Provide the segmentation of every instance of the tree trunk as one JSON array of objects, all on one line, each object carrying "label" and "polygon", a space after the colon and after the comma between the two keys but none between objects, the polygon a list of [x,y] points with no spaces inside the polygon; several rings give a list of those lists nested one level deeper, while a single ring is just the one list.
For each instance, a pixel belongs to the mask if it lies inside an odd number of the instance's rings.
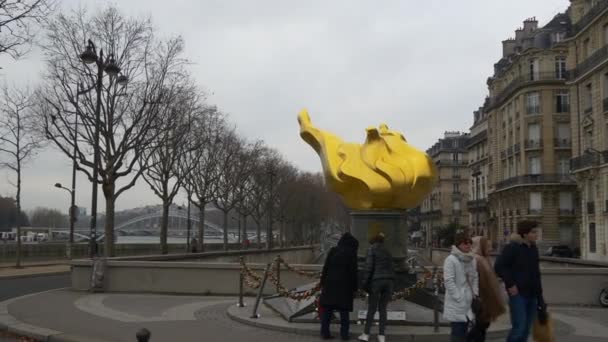
[{"label": "tree trunk", "polygon": [[282,249],[284,246],[284,227],[285,223],[284,221],[280,221],[279,224],[279,245]]},{"label": "tree trunk", "polygon": [[17,239],[16,262],[16,267],[21,269],[21,254],[22,250],[21,237],[21,171],[21,164],[19,159],[17,159],[17,193],[16,197],[17,215],[16,221],[17,235]]},{"label": "tree trunk", "polygon": [[199,222],[198,231],[199,235],[198,244],[198,251],[203,253],[204,249],[204,244],[205,222],[205,205],[203,204],[200,206],[198,206],[199,210]]},{"label": "tree trunk", "polygon": [[168,254],[167,235],[168,237],[168,226],[169,206],[170,204],[168,200],[163,200],[162,213],[160,232],[160,240],[161,254]]},{"label": "tree trunk", "polygon": [[237,240],[238,244],[240,244],[242,243],[241,238],[241,216],[240,214],[239,216],[237,212],[238,229]]},{"label": "tree trunk", "polygon": [[188,196],[187,215],[187,234],[186,249],[187,247],[186,253],[190,253],[191,251],[190,240],[191,242],[191,222],[190,218],[191,212],[191,202],[190,200],[191,196],[190,192],[188,192]]},{"label": "tree trunk", "polygon": [[246,215],[242,215],[242,222],[243,226],[242,231],[242,242],[245,242],[247,239],[248,241],[247,228],[247,217]]},{"label": "tree trunk", "polygon": [[228,211],[223,211],[223,248],[225,251],[228,250]]},{"label": "tree trunk", "polygon": [[115,235],[114,229],[115,209],[115,195],[114,197],[115,184],[104,184],[102,185],[106,203],[105,222],[105,237],[104,241],[105,257],[115,257],[114,245]]},{"label": "tree trunk", "polygon": [[255,221],[257,228],[257,248],[260,249],[262,248],[261,235],[261,226],[259,221],[257,220],[255,220]]}]

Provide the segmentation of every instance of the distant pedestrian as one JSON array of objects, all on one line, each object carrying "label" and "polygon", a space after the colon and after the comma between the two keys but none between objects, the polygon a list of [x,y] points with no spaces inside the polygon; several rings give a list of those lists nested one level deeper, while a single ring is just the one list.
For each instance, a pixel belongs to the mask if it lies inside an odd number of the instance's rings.
[{"label": "distant pedestrian", "polygon": [[378,342],[385,342],[385,330],[387,319],[387,307],[393,293],[395,276],[392,255],[386,248],[384,244],[385,234],[381,232],[371,239],[366,258],[365,271],[365,290],[369,293],[367,315],[363,334],[358,337],[359,341],[369,341],[369,337],[376,310],[379,314],[379,329]]},{"label": "distant pedestrian", "polygon": [[472,241],[468,236],[464,230],[458,230],[455,236],[454,243],[451,249],[451,253],[445,260],[443,268],[445,289],[446,289],[443,315],[446,321],[449,321],[451,325],[451,342],[462,342],[466,341],[468,327],[468,323],[475,319],[472,307],[474,297],[478,295],[479,291],[478,286],[478,276],[474,254],[471,253]]},{"label": "distant pedestrian", "polygon": [[531,327],[538,312],[542,317],[546,317],[546,306],[543,297],[538,250],[536,244],[538,222],[525,220],[517,223],[517,233],[511,235],[510,243],[505,246],[495,263],[495,271],[503,280],[509,296],[509,304],[512,328],[506,342],[526,342],[530,334]]},{"label": "distant pedestrian", "polygon": [[197,245],[198,247],[198,242],[196,238],[192,238],[190,244],[191,249],[191,253],[196,253],[198,252]]},{"label": "distant pedestrian", "polygon": [[350,340],[349,325],[350,325],[349,314],[353,309],[353,302],[358,280],[357,273],[357,252],[359,243],[354,236],[347,232],[340,239],[336,247],[331,248],[327,255],[320,280],[321,290],[320,302],[321,320],[321,337],[324,339],[332,339],[329,328],[334,311],[338,311],[340,315],[340,333],[342,340]]},{"label": "distant pedestrian", "polygon": [[476,265],[479,278],[479,296],[481,303],[481,312],[475,320],[475,327],[478,333],[478,338],[475,342],[480,342],[485,341],[486,332],[492,322],[493,322],[501,315],[505,313],[505,304],[502,293],[500,284],[494,272],[489,258],[491,249],[490,243],[487,238],[480,236],[473,237],[472,251],[476,260]]},{"label": "distant pedestrian", "polygon": [[249,249],[250,245],[250,240],[247,238],[246,238],[243,243],[244,247],[244,249]]}]

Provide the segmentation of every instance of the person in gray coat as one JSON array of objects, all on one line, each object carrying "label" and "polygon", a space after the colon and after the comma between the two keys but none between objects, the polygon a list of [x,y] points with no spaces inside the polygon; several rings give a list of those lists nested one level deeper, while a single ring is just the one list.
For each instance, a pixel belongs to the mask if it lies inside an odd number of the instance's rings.
[{"label": "person in gray coat", "polygon": [[366,321],[363,334],[358,337],[359,341],[369,341],[371,327],[375,313],[379,311],[379,329],[378,342],[385,342],[385,329],[387,318],[387,306],[392,296],[393,292],[395,275],[392,256],[386,248],[384,244],[385,235],[380,231],[370,242],[370,246],[367,252],[365,270],[366,280],[364,284],[364,288],[369,294]]}]

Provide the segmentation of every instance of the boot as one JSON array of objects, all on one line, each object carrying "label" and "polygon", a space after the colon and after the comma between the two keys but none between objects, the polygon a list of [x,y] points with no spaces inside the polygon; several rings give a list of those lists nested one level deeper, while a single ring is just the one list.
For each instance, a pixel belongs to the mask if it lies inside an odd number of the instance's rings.
[{"label": "boot", "polygon": [[359,342],[360,341],[367,341],[365,342],[369,341],[369,335],[368,335],[364,333],[362,334],[358,337]]}]

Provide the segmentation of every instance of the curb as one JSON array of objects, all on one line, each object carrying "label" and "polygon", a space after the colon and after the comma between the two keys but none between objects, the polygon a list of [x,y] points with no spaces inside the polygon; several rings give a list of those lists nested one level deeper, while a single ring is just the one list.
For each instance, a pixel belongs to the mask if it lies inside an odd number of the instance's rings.
[{"label": "curb", "polygon": [[18,297],[7,300],[0,303],[0,330],[36,339],[37,340],[47,342],[113,342],[81,336],[68,334],[63,332],[47,328],[32,325],[19,320],[13,316],[8,311],[8,306],[16,301],[43,293],[58,291],[67,289],[69,288],[61,288],[39,292]]},{"label": "curb", "polygon": [[[290,333],[302,335],[319,336],[319,331],[316,329],[305,328],[296,326],[297,322],[291,327],[280,326],[253,319],[244,318],[233,312],[238,309],[235,305],[230,305],[226,311],[227,316],[234,321],[243,324],[264,329]],[[441,333],[418,334],[407,333],[387,334],[387,338],[401,341],[418,342],[435,342],[439,340],[448,340],[450,335],[449,332],[439,332]],[[510,330],[508,329],[501,330],[487,331],[487,338],[490,339],[505,338]]]},{"label": "curb", "polygon": [[0,276],[0,280],[8,280],[13,279],[28,278],[39,277],[48,276],[61,275],[65,275],[70,274],[70,273],[69,269],[68,271],[58,271],[54,272],[38,273],[26,274],[18,275],[14,275]]}]

